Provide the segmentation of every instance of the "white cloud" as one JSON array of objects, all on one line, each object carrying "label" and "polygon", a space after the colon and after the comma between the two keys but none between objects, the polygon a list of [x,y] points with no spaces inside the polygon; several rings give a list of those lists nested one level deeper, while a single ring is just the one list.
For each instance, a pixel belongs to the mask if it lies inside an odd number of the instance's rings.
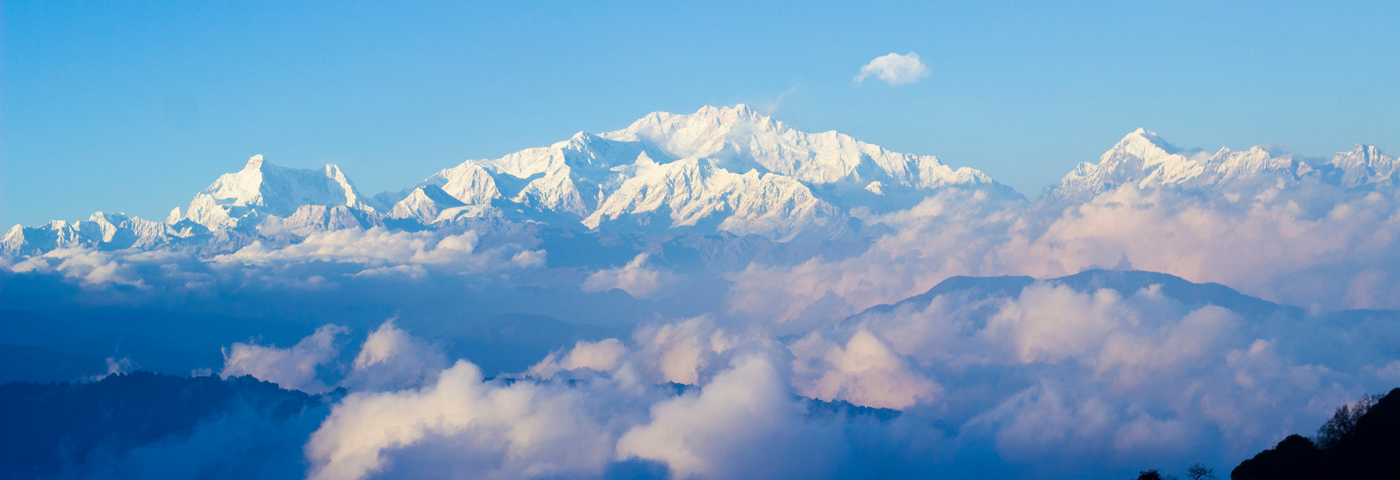
[{"label": "white cloud", "polygon": [[941,392],[941,386],[911,370],[901,358],[867,330],[861,329],[855,333],[844,347],[828,342],[815,332],[794,343],[790,348],[796,357],[794,361],[794,385],[803,396],[825,400],[845,400],[857,405],[881,408],[904,409],[920,401],[930,401]]},{"label": "white cloud", "polygon": [[[1224,461],[1233,462],[1290,432],[1307,432],[1326,416],[1317,405],[1335,405],[1364,391],[1356,385],[1376,383],[1373,371],[1388,358],[1377,342],[1350,345],[1346,353],[1330,352],[1331,363],[1354,365],[1350,374],[1317,363],[1322,346],[1353,337],[1349,327],[1299,328],[1299,319],[1272,318],[1246,322],[1238,313],[1213,305],[1192,309],[1163,293],[1161,285],[1148,286],[1126,297],[1108,288],[1083,291],[1050,282],[1035,282],[1008,297],[980,297],[956,292],[893,309],[858,316],[844,328],[857,333],[867,332],[881,344],[922,361],[910,369],[926,377],[939,372],[945,392],[932,403],[938,408],[956,408],[957,402],[970,402],[991,407],[970,409],[965,436],[993,440],[1002,456],[1047,467],[1083,472],[1093,462],[1104,462],[1103,469],[1174,457],[1186,462],[1212,448],[1225,453]],[[834,347],[813,334],[792,346],[799,360],[817,357]],[[826,394],[802,372],[806,365],[794,366],[795,384],[809,394]],[[1313,348],[1307,360],[1282,353],[1279,343],[1295,354]]]},{"label": "white cloud", "polygon": [[623,356],[628,352],[620,340],[614,338],[610,338],[597,342],[578,341],[570,352],[560,361],[557,351],[550,354],[543,360],[530,368],[525,374],[533,377],[547,379],[552,377],[559,372],[586,368],[595,371],[609,371],[618,367]]},{"label": "white cloud", "polygon": [[437,348],[397,327],[391,319],[369,334],[352,364],[352,371],[340,384],[353,390],[392,390],[415,387],[432,382],[436,375],[447,366],[446,356]]},{"label": "white cloud", "polygon": [[312,393],[320,393],[330,389],[318,377],[317,368],[331,361],[340,352],[336,342],[337,336],[348,332],[347,328],[336,325],[325,325],[290,348],[278,348],[274,346],[262,346],[255,343],[236,343],[224,351],[224,366],[219,375],[224,377],[250,375],[260,380],[276,383],[283,388],[300,390]]},{"label": "white cloud", "polygon": [[913,83],[929,75],[929,68],[920,59],[917,53],[911,52],[905,55],[894,53],[878,57],[861,67],[860,72],[852,81],[857,84],[861,83],[868,77],[872,75],[892,85],[897,85]]},{"label": "white cloud", "polygon": [[624,266],[596,271],[585,280],[581,287],[583,291],[592,293],[618,289],[625,291],[630,295],[637,298],[647,298],[658,292],[672,278],[669,273],[647,268],[646,263],[649,256],[646,252],[638,255]]},{"label": "white cloud", "polygon": [[523,268],[534,267],[540,267],[546,265],[546,251],[542,249],[538,250],[523,250],[512,257],[512,261],[519,266]]},{"label": "white cloud", "polygon": [[[1394,325],[1309,321],[1279,316],[1249,320],[1219,306],[1187,307],[1154,284],[1126,294],[1108,289],[1078,289],[1053,282],[1034,282],[1022,290],[983,296],[956,292],[860,316],[795,337],[775,337],[761,329],[732,332],[708,316],[640,326],[633,332],[634,350],[617,339],[576,343],[566,353],[554,352],[530,369],[535,378],[484,382],[478,368],[464,361],[442,371],[440,351],[387,321],[372,333],[349,365],[337,367],[325,361],[340,327],[326,326],[290,350],[237,344],[224,371],[292,372],[296,378],[268,378],[290,384],[311,384],[315,367],[348,369],[351,391],[305,446],[313,478],[418,477],[438,471],[479,478],[598,477],[622,460],[645,460],[662,463],[678,478],[835,477],[912,468],[935,475],[952,475],[996,461],[1032,467],[1043,476],[1109,476],[1175,463],[1233,464],[1289,433],[1311,431],[1334,407],[1384,383],[1394,370],[1385,342]],[[904,410],[898,420],[832,417],[794,395]],[[355,376],[376,371],[403,381],[353,382]],[[694,385],[678,396],[664,381]],[[1336,342],[1350,342],[1344,351],[1316,350]]]},{"label": "white cloud", "polygon": [[1101,347],[1108,334],[1125,322],[1135,322],[1136,311],[1125,307],[1116,291],[1104,289],[1088,294],[1079,293],[1068,287],[1043,284],[1036,284],[1023,290],[1017,301],[1007,303],[1000,312],[989,320],[983,334],[996,338],[1012,349],[1015,359],[1024,363],[1058,363],[1067,359],[1078,358]]},{"label": "white cloud", "polygon": [[[578,392],[521,382],[505,386],[484,382],[479,367],[460,360],[455,365],[441,373],[436,383],[423,389],[381,393],[352,393],[340,402],[306,445],[307,456],[313,465],[309,477],[318,480],[358,479],[395,468],[400,476],[412,477],[416,467],[472,478],[519,478],[566,474],[599,475],[608,460],[612,440],[605,429],[580,409]],[[436,459],[431,465],[413,459],[414,454]],[[433,448],[450,448],[451,455],[434,455]]]},{"label": "white cloud", "polygon": [[87,248],[60,248],[18,262],[9,268],[15,272],[59,272],[67,277],[76,279],[86,286],[97,286],[108,284],[142,287],[146,286],[144,279],[124,262],[121,255]]},{"label": "white cloud", "polygon": [[[1041,278],[1061,277],[1089,269],[1130,265],[1135,269],[1173,274],[1197,282],[1216,282],[1271,301],[1325,309],[1400,307],[1400,267],[1400,192],[1345,192],[1328,188],[1271,189],[1235,202],[1205,199],[1195,193],[1124,185],[1081,205],[1065,207],[996,200],[971,192],[943,190],[927,198],[914,208],[868,219],[888,225],[895,231],[878,239],[865,253],[832,261],[816,258],[797,265],[749,264],[745,270],[731,274],[730,310],[746,318],[810,329],[812,323],[828,322],[875,305],[894,302],[921,293],[952,276],[1026,275]],[[811,308],[819,302],[848,308]],[[815,312],[827,314],[822,318],[803,318]]]},{"label": "white cloud", "polygon": [[633,357],[640,367],[657,382],[671,382],[696,386],[714,373],[714,369],[725,364],[725,359],[739,353],[771,350],[775,344],[764,335],[753,333],[741,335],[717,327],[709,317],[698,317],[664,324],[650,324],[637,327],[632,336],[641,349]]},{"label": "white cloud", "polygon": [[232,254],[218,256],[214,260],[223,262],[236,261],[257,264],[279,261],[293,261],[304,262],[316,260],[380,265],[429,264],[458,263],[469,259],[478,242],[476,234],[470,231],[455,235],[438,236],[435,232],[417,232],[391,231],[378,226],[369,230],[347,229],[313,233],[301,242],[280,248],[269,248],[260,241],[256,241]]},{"label": "white cloud", "polygon": [[1400,384],[1400,360],[1394,360],[1380,368],[1374,370],[1377,376],[1389,382]]},{"label": "white cloud", "polygon": [[618,439],[616,450],[618,459],[640,458],[665,462],[676,478],[820,478],[834,475],[830,463],[836,448],[830,436],[837,432],[816,430],[804,422],[800,406],[793,401],[772,363],[761,356],[745,356],[735,360],[732,368],[719,374],[697,394],[687,394],[652,406],[650,423],[632,428]]}]

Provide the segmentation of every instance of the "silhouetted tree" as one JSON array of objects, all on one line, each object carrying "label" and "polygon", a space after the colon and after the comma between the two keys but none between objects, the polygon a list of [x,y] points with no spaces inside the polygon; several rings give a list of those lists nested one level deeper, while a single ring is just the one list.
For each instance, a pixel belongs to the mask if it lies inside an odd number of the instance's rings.
[{"label": "silhouetted tree", "polygon": [[1203,480],[1207,479],[1214,480],[1216,479],[1213,469],[1207,467],[1202,463],[1198,462],[1187,468],[1187,477],[1193,480]]},{"label": "silhouetted tree", "polygon": [[1266,450],[1243,462],[1232,470],[1230,476],[1232,480],[1250,480],[1389,479],[1400,479],[1400,389],[1394,389],[1385,396],[1367,395],[1356,403],[1342,406],[1318,431],[1316,441],[1299,435],[1290,435],[1273,448]]},{"label": "silhouetted tree", "polygon": [[1357,403],[1350,405],[1342,405],[1335,411],[1333,416],[1321,426],[1313,440],[1317,447],[1325,450],[1335,445],[1341,440],[1351,435],[1359,418],[1366,414],[1382,396],[1378,395],[1364,395]]}]

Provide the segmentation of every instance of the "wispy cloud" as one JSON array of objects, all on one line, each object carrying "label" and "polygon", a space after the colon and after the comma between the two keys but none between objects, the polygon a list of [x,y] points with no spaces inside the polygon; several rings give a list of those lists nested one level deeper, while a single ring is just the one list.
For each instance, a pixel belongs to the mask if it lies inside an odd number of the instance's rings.
[{"label": "wispy cloud", "polygon": [[760,103],[756,107],[762,114],[771,116],[775,114],[786,96],[798,90],[798,86],[794,85],[778,94],[775,98],[769,101]]}]

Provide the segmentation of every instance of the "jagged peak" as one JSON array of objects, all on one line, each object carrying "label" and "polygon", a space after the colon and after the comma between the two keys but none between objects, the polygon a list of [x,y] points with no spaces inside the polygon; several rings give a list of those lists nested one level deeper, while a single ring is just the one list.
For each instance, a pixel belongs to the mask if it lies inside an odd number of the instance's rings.
[{"label": "jagged peak", "polygon": [[1173,154],[1178,153],[1179,149],[1163,139],[1155,132],[1142,128],[1138,128],[1121,139],[1114,147],[1115,151],[1153,149],[1160,150],[1167,154]]},{"label": "jagged peak", "polygon": [[695,115],[704,115],[713,116],[725,119],[738,119],[742,118],[763,119],[770,118],[758,112],[742,102],[731,106],[722,106],[718,107],[706,105],[697,111]]},{"label": "jagged peak", "polygon": [[249,158],[247,163],[244,168],[245,171],[250,170],[261,170],[264,163],[264,157],[260,154],[256,154]]},{"label": "jagged peak", "polygon": [[1328,162],[1332,165],[1347,170],[1353,169],[1364,166],[1371,169],[1377,169],[1387,175],[1396,165],[1396,159],[1382,151],[1374,145],[1356,144],[1352,150],[1339,152]]},{"label": "jagged peak", "polygon": [[1354,155],[1361,156],[1367,159],[1381,158],[1383,157],[1387,158],[1391,157],[1374,145],[1360,144],[1359,143],[1354,145],[1353,149],[1349,152],[1339,152],[1338,155],[1343,155],[1347,153]]},{"label": "jagged peak", "polygon": [[125,215],[120,213],[114,214],[108,214],[101,211],[97,211],[89,216],[88,221],[96,223],[111,223],[111,220],[107,217],[111,216],[118,217],[124,217]]},{"label": "jagged peak", "polygon": [[683,128],[700,124],[706,124],[723,128],[732,126],[739,123],[770,124],[779,129],[785,128],[781,122],[774,121],[771,117],[762,114],[745,104],[740,103],[733,106],[720,106],[704,105],[692,114],[679,114],[661,111],[653,112],[632,123],[629,127],[622,130],[602,134],[603,137],[618,136],[636,133],[646,128],[666,124],[675,127]]}]

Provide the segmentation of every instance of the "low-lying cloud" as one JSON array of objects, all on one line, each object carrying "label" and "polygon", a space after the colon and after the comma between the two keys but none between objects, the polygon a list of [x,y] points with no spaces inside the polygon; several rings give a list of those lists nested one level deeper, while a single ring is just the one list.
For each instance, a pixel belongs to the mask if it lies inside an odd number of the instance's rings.
[{"label": "low-lying cloud", "polygon": [[735,283],[728,300],[731,313],[753,319],[768,319],[800,329],[805,325],[829,322],[877,304],[891,303],[925,291],[951,276],[1027,275],[1038,278],[1054,278],[1096,268],[1147,270],[1177,275],[1195,282],[1217,282],[1275,302],[1326,310],[1400,307],[1400,199],[1395,191],[1348,191],[1314,182],[1286,187],[1272,186],[1236,196],[1208,197],[1196,192],[1122,186],[1081,205],[1061,206],[990,199],[979,192],[942,191],[909,210],[871,218],[894,228],[860,255],[834,260],[814,258],[798,265],[753,264],[727,277]]},{"label": "low-lying cloud", "polygon": [[349,332],[344,326],[326,325],[317,329],[314,334],[303,339],[294,346],[287,348],[259,345],[255,343],[236,343],[224,351],[224,365],[219,374],[223,377],[250,375],[261,380],[276,383],[282,388],[305,391],[311,393],[322,393],[330,389],[320,380],[318,370],[336,357],[339,352],[337,337]]},{"label": "low-lying cloud", "polygon": [[[1311,431],[1338,405],[1393,383],[1394,361],[1384,340],[1400,333],[1392,324],[1347,316],[1321,323],[1302,310],[1265,315],[1174,297],[1159,283],[1128,291],[1039,281],[1011,290],[960,290],[877,310],[797,336],[778,336],[761,329],[730,330],[705,317],[647,324],[636,328],[631,338],[578,343],[555,352],[520,374],[487,379],[475,365],[461,360],[452,365],[414,360],[383,373],[384,382],[355,384],[353,372],[338,384],[351,389],[304,447],[314,479],[407,478],[442,472],[483,478],[598,477],[629,462],[659,466],[676,478],[880,478],[913,468],[931,476],[983,469],[997,476],[1117,475],[1199,461],[1224,469],[1290,433]],[[384,366],[395,359],[442,359],[434,347],[388,321],[368,335],[344,368],[355,371]],[[328,325],[289,350],[254,349],[272,360],[253,362],[247,354],[231,365],[315,364],[340,329]],[[827,415],[802,398],[903,411],[898,417]],[[337,384],[298,373],[288,384]],[[239,367],[261,378],[276,379],[276,369]],[[1346,350],[1330,348],[1333,342],[1351,342]]]},{"label": "low-lying cloud", "polygon": [[643,253],[638,255],[631,261],[620,267],[598,270],[587,277],[581,287],[584,292],[599,292],[615,289],[622,290],[637,298],[648,298],[654,295],[673,279],[671,273],[650,268],[647,264],[649,254]]}]

